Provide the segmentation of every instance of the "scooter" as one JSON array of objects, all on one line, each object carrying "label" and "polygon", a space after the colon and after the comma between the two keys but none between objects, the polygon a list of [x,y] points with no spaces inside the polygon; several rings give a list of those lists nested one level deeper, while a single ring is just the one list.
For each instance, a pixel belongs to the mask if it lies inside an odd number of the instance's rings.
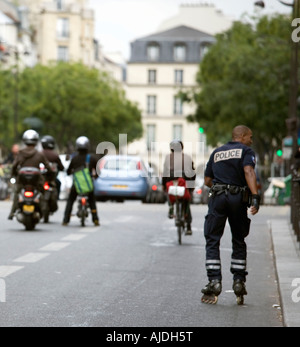
[{"label": "scooter", "polygon": [[43,187],[44,188],[44,192],[43,197],[41,203],[41,208],[44,220],[44,223],[48,223],[50,214],[52,214],[57,211],[58,207],[57,203],[58,197],[58,193],[57,188],[55,182],[55,178],[57,175],[57,167],[52,165],[52,172],[48,173],[46,169],[40,167],[42,173],[45,180]]},{"label": "scooter", "polygon": [[85,220],[88,218],[89,214],[89,206],[88,197],[84,195],[78,195],[78,206],[77,217],[80,219],[82,228],[83,227],[85,227]]},{"label": "scooter", "polygon": [[22,188],[19,194],[18,210],[16,214],[18,222],[24,225],[27,231],[33,231],[40,220],[42,215],[40,206],[41,194],[38,188],[40,177],[40,170],[36,168],[29,167],[25,167],[20,170],[19,175],[19,180]]}]

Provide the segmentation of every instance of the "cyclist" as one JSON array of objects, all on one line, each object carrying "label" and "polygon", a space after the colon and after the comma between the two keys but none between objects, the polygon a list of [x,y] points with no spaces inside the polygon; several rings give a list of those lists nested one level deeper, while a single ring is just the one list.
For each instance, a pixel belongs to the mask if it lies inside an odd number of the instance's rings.
[{"label": "cyclist", "polygon": [[[69,175],[73,174],[77,170],[86,166],[87,162],[88,154],[90,147],[90,142],[88,138],[84,136],[80,136],[76,141],[76,148],[77,152],[71,161],[67,173]],[[67,226],[70,221],[73,205],[78,195],[74,184],[73,183],[67,203],[64,216],[63,225]],[[94,191],[88,194],[89,201],[89,205],[91,209],[92,215],[92,219],[96,227],[100,225],[98,216],[97,212],[96,201],[94,194]],[[93,177],[97,176],[96,175],[96,166],[98,161],[96,157],[90,154],[89,167],[90,172]]]},{"label": "cyclist", "polygon": [[[164,164],[163,176],[162,180],[163,186],[165,191],[167,191],[167,183],[180,178],[184,178],[186,182],[187,188],[192,195],[195,185],[196,174],[193,161],[192,161],[191,157],[183,152],[184,146],[182,141],[178,140],[173,140],[170,144],[170,149],[171,153],[166,156]],[[192,216],[190,206],[190,201],[186,201],[186,214],[187,228],[186,235],[192,235],[192,230],[191,226],[192,222]],[[168,217],[173,219],[174,215],[174,206],[168,198],[169,206],[169,210]]]}]

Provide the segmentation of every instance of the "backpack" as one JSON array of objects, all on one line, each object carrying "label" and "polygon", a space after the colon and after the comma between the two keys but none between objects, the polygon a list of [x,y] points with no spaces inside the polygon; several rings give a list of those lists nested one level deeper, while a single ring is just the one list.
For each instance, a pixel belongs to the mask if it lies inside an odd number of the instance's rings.
[{"label": "backpack", "polygon": [[76,191],[79,195],[89,194],[89,193],[93,192],[94,188],[93,182],[89,169],[90,155],[87,155],[86,160],[86,167],[78,170],[79,171],[74,172],[73,177],[74,184]]}]

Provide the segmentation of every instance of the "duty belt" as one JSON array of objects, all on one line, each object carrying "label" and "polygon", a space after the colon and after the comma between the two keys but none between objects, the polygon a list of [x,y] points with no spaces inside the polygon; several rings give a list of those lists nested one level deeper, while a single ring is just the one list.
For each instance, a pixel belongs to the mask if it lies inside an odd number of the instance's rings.
[{"label": "duty belt", "polygon": [[209,194],[211,196],[217,196],[223,194],[221,193],[226,193],[224,194],[228,195],[228,192],[235,195],[240,193],[244,193],[249,191],[248,187],[243,187],[231,185],[221,184],[214,184],[211,188]]}]

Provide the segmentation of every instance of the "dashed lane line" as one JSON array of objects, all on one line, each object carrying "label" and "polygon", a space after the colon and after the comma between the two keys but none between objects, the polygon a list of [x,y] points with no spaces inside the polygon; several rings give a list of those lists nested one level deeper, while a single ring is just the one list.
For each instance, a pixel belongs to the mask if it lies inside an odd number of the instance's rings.
[{"label": "dashed lane line", "polygon": [[14,260],[13,262],[24,263],[34,263],[39,261],[45,258],[51,254],[49,253],[29,253],[25,255]]},{"label": "dashed lane line", "polygon": [[54,252],[59,251],[67,247],[72,243],[69,242],[53,242],[39,249],[39,251],[43,251],[47,252],[51,251]]},{"label": "dashed lane line", "polygon": [[[53,242],[39,249],[38,252],[34,252],[28,253],[24,255],[13,260],[14,263],[18,263],[31,264],[35,263],[51,255],[51,252],[57,252],[69,246],[73,242],[79,241],[85,238],[88,233],[93,233],[99,230],[99,228],[91,227],[86,227],[80,229],[78,233],[73,233],[68,235],[64,237],[58,242]],[[0,279],[5,278],[10,275],[16,272],[25,268],[25,266],[0,265]],[[70,240],[71,242],[65,242]]]},{"label": "dashed lane line", "polygon": [[24,268],[24,266],[0,266],[0,278],[5,278],[13,273],[14,273]]},{"label": "dashed lane line", "polygon": [[71,234],[63,238],[62,237],[62,241],[78,241],[86,237],[88,235],[84,234],[78,234],[72,233],[74,234]]}]

